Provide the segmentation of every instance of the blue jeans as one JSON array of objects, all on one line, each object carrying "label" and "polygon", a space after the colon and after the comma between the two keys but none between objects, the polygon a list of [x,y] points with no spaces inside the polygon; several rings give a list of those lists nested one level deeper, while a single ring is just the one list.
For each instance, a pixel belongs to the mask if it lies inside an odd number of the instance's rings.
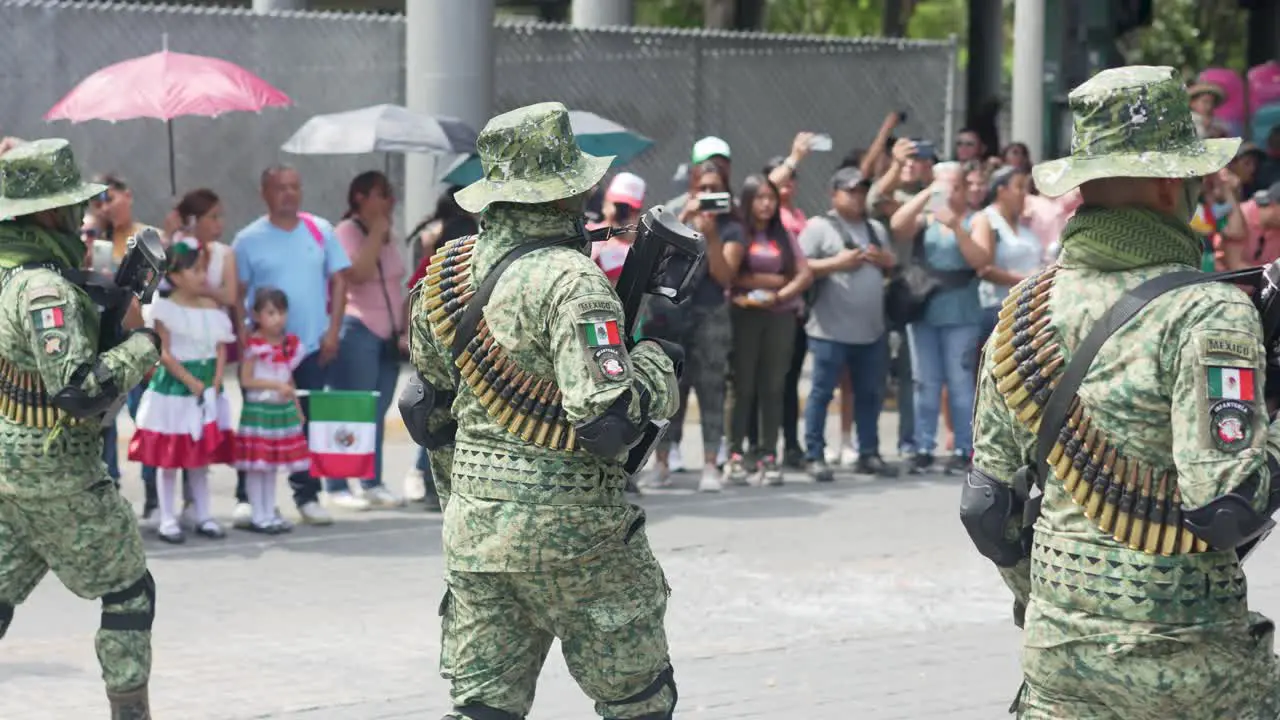
[{"label": "blue jeans", "polygon": [[[361,479],[361,486],[367,490],[381,486],[385,417],[394,398],[399,372],[399,357],[384,351],[388,342],[374,334],[358,319],[348,316],[343,321],[338,355],[330,371],[330,387],[335,390],[378,391],[375,451],[375,474],[373,479]],[[347,479],[325,479],[325,490],[330,493],[348,490]]]},{"label": "blue jeans", "polygon": [[909,324],[907,331],[911,354],[915,391],[914,399],[915,421],[915,448],[918,453],[933,454],[941,406],[941,393],[944,383],[948,390],[949,406],[954,432],[955,454],[970,455],[972,450],[972,415],[975,392],[975,371],[981,327],[980,323],[952,326],[935,326],[920,322]]},{"label": "blue jeans", "polygon": [[[300,390],[321,390],[325,389],[329,367],[320,366],[318,350],[305,357],[293,373],[294,385]],[[298,508],[310,502],[318,502],[321,485],[319,480],[311,476],[309,471],[305,470],[289,475],[289,482],[295,504]],[[249,503],[245,488],[245,472],[237,471],[236,499],[240,503]],[[304,414],[309,417],[309,398],[304,396],[298,398]],[[307,423],[304,419],[303,434],[307,436]]]},{"label": "blue jeans", "polygon": [[109,423],[104,425],[101,432],[103,443],[102,459],[106,466],[107,474],[118,486],[121,476],[118,459],[118,434],[116,426],[116,420],[112,419]]},{"label": "blue jeans", "polygon": [[888,351],[887,339],[883,336],[870,344],[850,344],[810,337],[807,343],[812,356],[811,387],[805,409],[805,443],[807,460],[816,461],[824,458],[826,415],[835,389],[838,385],[843,370],[847,367],[850,373],[854,398],[854,415],[860,455],[879,455],[878,420],[882,407],[887,369]]}]

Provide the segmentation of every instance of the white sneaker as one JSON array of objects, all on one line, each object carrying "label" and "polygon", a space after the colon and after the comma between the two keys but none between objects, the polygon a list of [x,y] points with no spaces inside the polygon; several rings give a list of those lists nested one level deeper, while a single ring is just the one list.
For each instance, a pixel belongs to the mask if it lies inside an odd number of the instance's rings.
[{"label": "white sneaker", "polygon": [[419,501],[425,498],[426,492],[424,474],[420,471],[416,469],[411,469],[406,475],[403,482],[404,488],[404,496],[406,500],[414,502]]},{"label": "white sneaker", "polygon": [[840,462],[842,453],[837,447],[827,446],[825,450],[824,455],[826,462],[829,466],[837,466]]},{"label": "white sneaker", "polygon": [[670,475],[670,468],[655,463],[654,468],[644,472],[640,480],[641,487],[650,488],[668,488],[673,484]]},{"label": "white sneaker", "polygon": [[668,458],[668,467],[671,473],[677,473],[685,471],[686,467],[678,444],[673,444],[670,448]]},{"label": "white sneaker", "polygon": [[722,488],[722,483],[720,477],[720,473],[714,465],[705,467],[704,466],[698,487],[699,492],[705,492],[709,493],[720,492]]},{"label": "white sneaker", "polygon": [[159,513],[158,508],[153,508],[146,513],[139,516],[138,521],[139,528],[143,530],[156,531],[159,526]]},{"label": "white sneaker", "polygon": [[746,468],[744,459],[741,455],[735,454],[727,460],[724,466],[723,477],[723,483],[728,485],[739,486],[743,486],[748,485],[748,472]]},{"label": "white sneaker", "polygon": [[384,486],[379,485],[373,488],[364,490],[362,494],[362,499],[366,502],[368,507],[387,508],[397,508],[403,506],[403,501],[395,496]]},{"label": "white sneaker", "polygon": [[303,523],[313,525],[329,525],[333,523],[333,519],[325,509],[316,501],[312,501],[304,504],[298,508],[299,513]]},{"label": "white sneaker", "polygon": [[852,467],[857,463],[858,457],[858,453],[852,446],[846,445],[840,450],[839,457],[839,465],[846,467]]},{"label": "white sneaker", "polygon": [[240,529],[246,529],[252,526],[252,521],[253,517],[252,508],[249,503],[237,503],[233,511],[233,527]]},{"label": "white sneaker", "polygon": [[[349,510],[360,511],[368,510],[370,507],[370,502],[363,497],[358,497],[347,491],[341,491],[327,493],[327,504]],[[304,522],[306,520],[304,512]]]}]

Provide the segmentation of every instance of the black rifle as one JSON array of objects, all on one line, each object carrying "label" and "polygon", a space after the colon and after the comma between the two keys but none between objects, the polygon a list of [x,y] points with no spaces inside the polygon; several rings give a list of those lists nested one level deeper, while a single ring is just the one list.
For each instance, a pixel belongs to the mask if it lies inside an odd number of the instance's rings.
[{"label": "black rifle", "polygon": [[111,282],[85,279],[78,282],[100,309],[99,352],[105,352],[122,342],[127,334],[124,330],[124,320],[134,297],[142,304],[149,304],[164,273],[165,263],[165,251],[159,235],[154,229],[148,228],[128,240],[126,252]]},{"label": "black rifle", "polygon": [[[610,234],[635,230],[636,234],[615,287],[624,311],[624,343],[631,346],[645,295],[658,295],[677,305],[686,300],[694,287],[704,260],[700,234],[690,229],[663,207],[658,206],[645,213],[634,228],[614,230]],[[644,430],[642,437],[630,450],[623,469],[631,476],[644,467],[669,426],[668,420],[650,420]]]}]

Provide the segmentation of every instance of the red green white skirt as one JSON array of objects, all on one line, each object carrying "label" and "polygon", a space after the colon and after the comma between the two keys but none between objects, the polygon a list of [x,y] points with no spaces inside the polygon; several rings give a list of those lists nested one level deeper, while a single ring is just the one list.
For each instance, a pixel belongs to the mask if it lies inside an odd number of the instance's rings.
[{"label": "red green white skirt", "polygon": [[235,466],[240,470],[255,472],[282,472],[289,473],[307,471],[310,467],[310,454],[301,419],[293,402],[267,402],[246,400],[241,411],[240,424],[235,440]]},{"label": "red green white skirt", "polygon": [[[136,429],[130,442],[128,457],[132,461],[159,468],[195,468],[232,463],[233,433],[230,405],[225,395],[219,391],[208,408],[180,381],[165,368],[159,367],[142,395],[135,420]],[[216,359],[182,362],[186,370],[207,385],[212,383],[216,368]]]}]

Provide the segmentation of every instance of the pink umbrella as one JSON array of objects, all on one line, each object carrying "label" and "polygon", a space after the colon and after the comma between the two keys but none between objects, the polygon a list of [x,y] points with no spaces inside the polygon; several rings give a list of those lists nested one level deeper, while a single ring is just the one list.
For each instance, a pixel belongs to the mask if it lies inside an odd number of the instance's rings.
[{"label": "pink umbrella", "polygon": [[252,73],[232,63],[216,58],[169,52],[167,48],[161,52],[121,62],[99,70],[83,80],[45,115],[46,121],[67,120],[76,123],[92,120],[116,121],[150,117],[165,120],[168,133],[171,191],[176,194],[172,122],[174,118],[190,115],[213,117],[233,111],[259,111],[265,107],[289,106],[292,102],[287,95]]}]

